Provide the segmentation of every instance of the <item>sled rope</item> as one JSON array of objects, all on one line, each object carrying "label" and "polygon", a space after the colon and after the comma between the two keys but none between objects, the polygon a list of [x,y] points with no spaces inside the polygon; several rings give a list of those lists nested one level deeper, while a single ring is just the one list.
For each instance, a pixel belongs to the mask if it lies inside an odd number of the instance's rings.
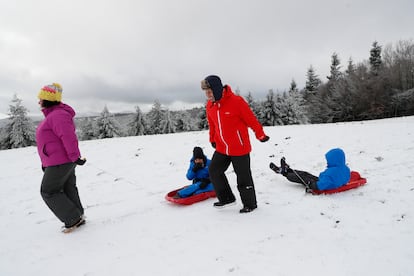
[{"label": "sled rope", "polygon": [[295,171],[297,170],[293,170],[292,168],[292,170],[295,174],[300,180],[304,185],[305,187],[305,192],[308,193],[312,193],[312,189],[310,188],[308,183],[305,183],[305,182],[301,176]]}]

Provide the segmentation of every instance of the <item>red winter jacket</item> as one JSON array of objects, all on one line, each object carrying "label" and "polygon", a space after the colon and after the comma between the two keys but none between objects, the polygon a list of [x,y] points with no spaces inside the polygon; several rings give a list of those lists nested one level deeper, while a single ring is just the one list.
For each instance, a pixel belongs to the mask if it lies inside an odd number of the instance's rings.
[{"label": "red winter jacket", "polygon": [[241,96],[235,95],[232,91],[230,86],[225,85],[223,91],[223,96],[218,102],[207,101],[206,110],[209,126],[210,142],[216,144],[216,152],[230,156],[240,156],[245,155],[251,152],[251,147],[248,130],[248,126],[254,131],[257,139],[260,140],[266,136],[260,123],[246,102]]}]

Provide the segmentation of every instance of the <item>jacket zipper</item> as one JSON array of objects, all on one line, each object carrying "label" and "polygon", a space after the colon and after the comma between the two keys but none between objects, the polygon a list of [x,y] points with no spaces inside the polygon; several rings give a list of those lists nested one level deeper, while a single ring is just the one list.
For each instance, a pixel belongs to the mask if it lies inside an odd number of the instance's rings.
[{"label": "jacket zipper", "polygon": [[225,145],[226,149],[226,155],[229,155],[228,150],[228,145],[225,141],[223,136],[221,123],[220,116],[220,104],[218,104],[217,113],[218,123],[219,131],[221,139]]}]

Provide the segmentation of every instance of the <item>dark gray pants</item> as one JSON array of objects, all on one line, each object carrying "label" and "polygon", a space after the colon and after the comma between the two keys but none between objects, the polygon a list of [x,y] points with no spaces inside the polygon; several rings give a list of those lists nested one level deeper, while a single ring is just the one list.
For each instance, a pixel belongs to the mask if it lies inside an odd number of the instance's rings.
[{"label": "dark gray pants", "polygon": [[289,169],[287,173],[284,175],[289,181],[302,184],[303,185],[307,184],[312,190],[318,190],[316,182],[318,181],[318,177],[311,174],[307,172],[298,170],[293,171],[292,169]]},{"label": "dark gray pants", "polygon": [[250,167],[250,156],[249,154],[241,156],[229,156],[221,154],[216,151],[213,155],[209,168],[210,179],[213,184],[217,197],[220,202],[231,202],[235,200],[235,197],[232,191],[225,173],[231,163],[232,164],[237,177],[237,187],[239,191],[242,202],[245,207],[255,208],[257,205],[255,190]]},{"label": "dark gray pants", "polygon": [[43,199],[52,212],[67,226],[71,226],[77,222],[84,212],[79,196],[76,184],[75,168],[77,164],[73,163],[64,164],[45,168],[44,174],[41,185],[41,194]]}]

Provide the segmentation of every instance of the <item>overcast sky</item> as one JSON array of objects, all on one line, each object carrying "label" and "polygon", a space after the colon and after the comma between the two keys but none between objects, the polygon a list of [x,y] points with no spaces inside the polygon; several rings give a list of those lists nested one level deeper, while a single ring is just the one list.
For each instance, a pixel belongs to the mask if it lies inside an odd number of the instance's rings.
[{"label": "overcast sky", "polygon": [[106,103],[110,112],[132,111],[137,104],[145,111],[158,99],[163,105],[172,109],[182,106],[202,105],[206,99],[200,88],[200,80],[210,74],[218,74],[222,80],[245,95],[250,91],[255,99],[264,98],[270,88],[279,91],[287,90],[293,78],[303,88],[307,70],[311,64],[322,80],[326,81],[332,54],[337,51],[344,68],[350,57],[356,62],[367,61],[372,44],[376,40],[381,45],[394,44],[400,40],[410,40],[414,38],[414,0],[314,0],[310,1],[246,0],[28,0],[0,0],[0,113],[6,113],[14,92],[23,100],[23,104],[33,113],[39,112],[37,94],[41,87],[52,82],[59,82],[63,87],[63,101],[69,103],[79,112],[101,112]]}]

